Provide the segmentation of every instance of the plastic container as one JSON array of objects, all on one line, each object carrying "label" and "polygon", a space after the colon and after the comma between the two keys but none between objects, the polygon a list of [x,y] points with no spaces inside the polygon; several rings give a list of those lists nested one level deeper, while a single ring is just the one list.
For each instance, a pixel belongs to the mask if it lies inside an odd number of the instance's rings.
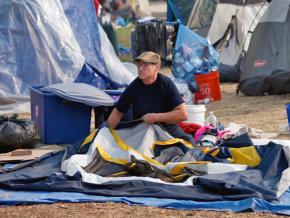
[{"label": "plastic container", "polygon": [[200,100],[206,99],[210,99],[210,101],[216,101],[221,99],[220,87],[219,78],[219,72],[217,71],[212,71],[212,72],[204,74],[199,74],[195,77],[198,88],[198,89],[195,95],[195,100],[196,102],[200,102]]},{"label": "plastic container", "polygon": [[47,144],[63,144],[74,143],[86,137],[90,132],[91,107],[84,104],[68,101],[61,98],[56,95],[49,92],[44,92],[39,89],[42,87],[30,87],[31,109],[31,118],[35,123],[38,130],[40,134],[40,139],[42,143]]},{"label": "plastic container", "polygon": [[205,121],[205,113],[206,109],[205,105],[187,105],[188,116],[188,120],[184,121],[187,123],[195,123],[203,126]]},{"label": "plastic container", "polygon": [[211,110],[209,113],[209,115],[206,120],[206,124],[209,125],[213,126],[215,128],[219,127],[218,126],[218,122],[217,118]]}]

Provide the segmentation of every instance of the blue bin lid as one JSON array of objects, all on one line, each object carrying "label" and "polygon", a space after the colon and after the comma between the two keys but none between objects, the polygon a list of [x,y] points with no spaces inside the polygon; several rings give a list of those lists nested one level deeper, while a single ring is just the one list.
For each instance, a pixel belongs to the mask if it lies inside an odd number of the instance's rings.
[{"label": "blue bin lid", "polygon": [[75,102],[83,103],[89,106],[113,106],[115,103],[114,99],[108,94],[102,90],[88,84],[80,83],[58,83],[60,84],[55,84],[41,88],[40,92],[50,92],[64,99]]},{"label": "blue bin lid", "polygon": [[104,90],[107,94],[112,95],[122,95],[122,94],[124,90]]}]

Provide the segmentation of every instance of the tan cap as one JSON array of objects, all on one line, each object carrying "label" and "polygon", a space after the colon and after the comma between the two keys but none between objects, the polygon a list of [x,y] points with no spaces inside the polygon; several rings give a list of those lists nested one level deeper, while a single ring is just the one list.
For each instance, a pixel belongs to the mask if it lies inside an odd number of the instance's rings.
[{"label": "tan cap", "polygon": [[160,55],[155,53],[151,51],[147,51],[145,52],[144,52],[138,56],[135,60],[136,61],[142,61],[148,63],[157,64],[161,63],[161,60]]}]

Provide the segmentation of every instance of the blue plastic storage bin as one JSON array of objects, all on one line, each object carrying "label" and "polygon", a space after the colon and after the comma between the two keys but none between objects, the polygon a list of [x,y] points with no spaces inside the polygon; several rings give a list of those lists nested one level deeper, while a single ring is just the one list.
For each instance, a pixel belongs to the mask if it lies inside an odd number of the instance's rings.
[{"label": "blue plastic storage bin", "polygon": [[49,92],[44,92],[39,89],[42,87],[30,87],[31,109],[31,115],[32,119],[35,123],[40,135],[41,142],[48,144],[63,144],[74,143],[86,137],[90,132],[91,107],[84,104],[68,101],[61,98],[56,95]]}]

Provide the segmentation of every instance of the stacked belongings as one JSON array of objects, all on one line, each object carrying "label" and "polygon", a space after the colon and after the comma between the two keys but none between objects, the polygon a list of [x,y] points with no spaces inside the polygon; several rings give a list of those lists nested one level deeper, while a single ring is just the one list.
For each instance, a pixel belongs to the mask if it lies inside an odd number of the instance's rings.
[{"label": "stacked belongings", "polygon": [[200,36],[192,31],[187,27],[181,24],[180,23],[174,52],[174,56],[172,64],[173,68],[173,75],[177,78],[183,79],[189,83],[191,91],[195,93],[196,87],[195,78],[195,74],[206,74],[210,72],[215,71],[218,67],[218,53],[214,49],[208,40]]},{"label": "stacked belongings", "polygon": [[174,47],[176,39],[178,28],[178,22],[171,22],[171,23],[156,19],[152,18],[153,19],[144,19],[138,20],[137,25],[135,29],[131,34],[131,40],[132,54],[134,58],[141,54],[142,52],[147,51],[152,51],[160,55],[162,61],[162,65],[171,65],[172,57],[172,51]]}]

